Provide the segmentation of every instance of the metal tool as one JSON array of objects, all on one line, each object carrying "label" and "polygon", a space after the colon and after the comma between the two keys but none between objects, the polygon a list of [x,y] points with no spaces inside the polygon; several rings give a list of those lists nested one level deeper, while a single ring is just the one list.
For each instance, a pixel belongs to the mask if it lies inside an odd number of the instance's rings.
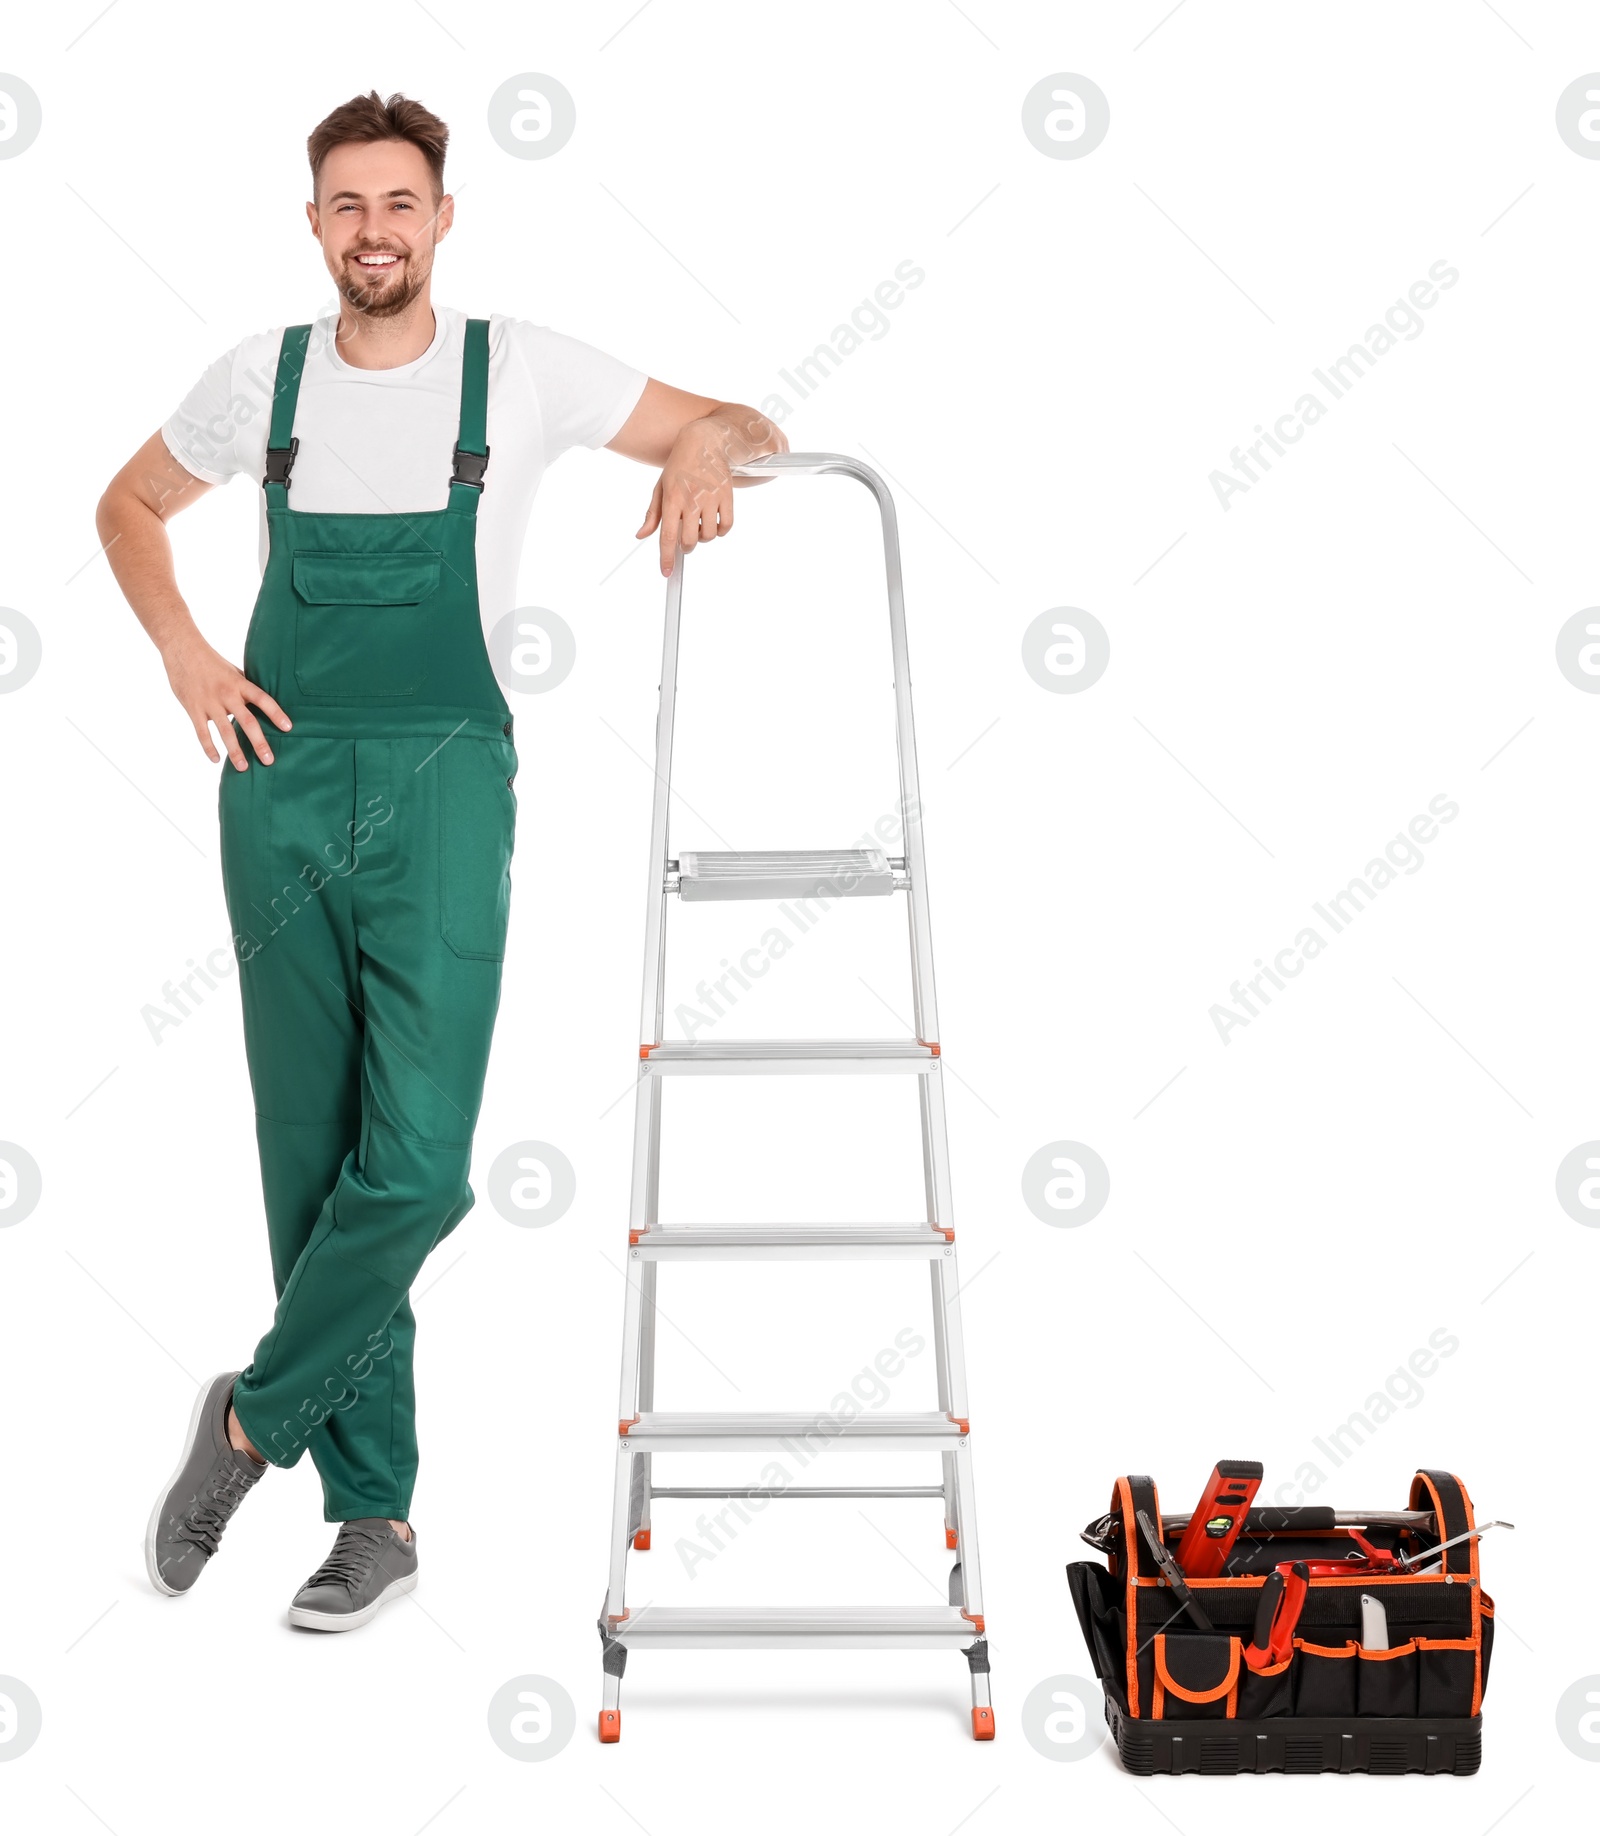
[{"label": "metal tool", "polygon": [[1374,1650],[1387,1650],[1389,1646],[1389,1636],[1386,1610],[1383,1604],[1376,1596],[1364,1593],[1360,1597],[1362,1617],[1362,1629],[1361,1644],[1363,1648]]},{"label": "metal tool", "polygon": [[1183,1574],[1164,1544],[1147,1512],[1140,1510],[1136,1512],[1136,1521],[1146,1544],[1162,1575],[1197,1628],[1206,1632],[1214,1631],[1213,1624],[1187,1584]]},{"label": "metal tool", "polygon": [[1189,1578],[1209,1578],[1221,1575],[1227,1558],[1243,1526],[1263,1476],[1263,1467],[1259,1462],[1221,1461],[1214,1466],[1196,1511],[1190,1517],[1177,1550],[1177,1565]]},{"label": "metal tool", "polygon": [[1514,1524],[1501,1520],[1492,1520],[1471,1530],[1463,1532],[1414,1555],[1396,1557],[1396,1564],[1401,1571],[1408,1573],[1418,1573],[1421,1564],[1429,1561],[1451,1547],[1480,1537],[1493,1528],[1515,1528]]},{"label": "metal tool", "polygon": [[[671,853],[669,814],[684,559],[680,552],[667,587],[656,749],[625,1309],[609,1581],[600,1619],[604,1676],[601,1742],[620,1738],[620,1682],[630,1652],[649,1647],[949,1650],[965,1655],[971,1680],[973,1737],[993,1737],[942,1073],[900,556],[893,500],[878,473],[847,455],[785,453],[732,468],[739,478],[841,474],[871,491],[881,520],[892,665],[903,855],[873,849]],[[821,1447],[940,1456],[940,1484],[786,1487],[780,1496],[940,1499],[946,1548],[956,1553],[947,1604],[815,1607],[626,1604],[628,1553],[650,1548],[652,1500],[775,1496],[759,1486],[656,1486],[652,1467],[659,1454],[742,1451],[809,1456]],[[655,1406],[656,1272],[663,1261],[696,1267],[714,1260],[921,1260],[930,1270],[936,1411],[867,1410],[848,1420],[821,1409],[796,1414],[669,1412]],[[669,1076],[895,1074],[913,1077],[918,1091],[926,1218],[902,1224],[663,1224],[659,1207],[663,1085]],[[909,924],[911,1036],[890,1039],[669,1041],[664,1037],[667,901],[795,898],[906,897]]]},{"label": "metal tool", "polygon": [[1121,1548],[1123,1529],[1120,1517],[1113,1513],[1106,1513],[1087,1526],[1080,1534],[1081,1540],[1103,1554],[1110,1554]]},{"label": "metal tool", "polygon": [[[1404,1510],[1339,1512],[1330,1507],[1301,1506],[1297,1507],[1260,1507],[1249,1510],[1243,1529],[1245,1534],[1281,1534],[1312,1535],[1343,1527],[1393,1527],[1433,1531],[1435,1514],[1430,1510]],[[1168,1534],[1181,1536],[1187,1529],[1191,1517],[1182,1514],[1163,1518]]]}]

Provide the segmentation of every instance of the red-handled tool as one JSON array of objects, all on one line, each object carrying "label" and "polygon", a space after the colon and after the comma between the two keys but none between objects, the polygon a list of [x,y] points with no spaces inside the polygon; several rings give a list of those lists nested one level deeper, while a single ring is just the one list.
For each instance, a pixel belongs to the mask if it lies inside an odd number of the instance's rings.
[{"label": "red-handled tool", "polygon": [[1189,1521],[1176,1553],[1177,1565],[1189,1579],[1218,1577],[1223,1573],[1226,1560],[1242,1528],[1263,1476],[1263,1467],[1259,1462],[1221,1461],[1215,1465],[1200,1501]]},{"label": "red-handled tool", "polygon": [[1302,1561],[1279,1564],[1264,1583],[1254,1622],[1251,1643],[1242,1647],[1241,1655],[1251,1670],[1258,1671],[1275,1668],[1292,1655],[1294,1635],[1306,1597],[1312,1565]]},{"label": "red-handled tool", "polygon": [[1343,1530],[1355,1546],[1351,1555],[1342,1559],[1309,1560],[1304,1565],[1312,1576],[1335,1576],[1357,1574],[1380,1574],[1402,1572],[1403,1559],[1372,1544],[1359,1528],[1350,1525]]},{"label": "red-handled tool", "polygon": [[1358,1528],[1348,1527],[1346,1532],[1356,1546],[1349,1559],[1305,1560],[1280,1563],[1265,1580],[1253,1627],[1251,1644],[1242,1647],[1242,1655],[1249,1668],[1258,1671],[1276,1667],[1292,1654],[1294,1635],[1312,1577],[1405,1573],[1404,1559],[1373,1545]]}]

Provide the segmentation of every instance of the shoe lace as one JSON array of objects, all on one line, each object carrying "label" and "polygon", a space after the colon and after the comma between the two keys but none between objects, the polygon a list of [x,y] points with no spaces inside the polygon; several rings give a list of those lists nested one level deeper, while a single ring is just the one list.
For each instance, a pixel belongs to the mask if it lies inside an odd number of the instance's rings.
[{"label": "shoe lace", "polygon": [[327,1560],[310,1578],[305,1586],[338,1585],[355,1588],[365,1581],[381,1557],[382,1540],[377,1531],[348,1522],[340,1530]]},{"label": "shoe lace", "polygon": [[198,1545],[208,1557],[215,1554],[223,1531],[254,1481],[254,1476],[247,1475],[234,1463],[229,1463],[214,1475],[206,1490],[192,1501],[188,1510],[175,1526],[174,1536]]}]

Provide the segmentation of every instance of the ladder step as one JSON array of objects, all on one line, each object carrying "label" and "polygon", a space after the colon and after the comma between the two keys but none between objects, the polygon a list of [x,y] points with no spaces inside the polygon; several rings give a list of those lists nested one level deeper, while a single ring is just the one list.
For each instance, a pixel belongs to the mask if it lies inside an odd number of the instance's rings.
[{"label": "ladder step", "polygon": [[938,1064],[938,1046],[915,1040],[805,1040],[714,1041],[671,1041],[641,1046],[641,1071],[662,1074],[817,1073],[900,1073],[929,1074]]},{"label": "ladder step", "polygon": [[944,1499],[944,1488],[938,1485],[889,1487],[813,1486],[785,1486],[780,1488],[757,1486],[730,1487],[718,1486],[662,1487],[652,1483],[648,1492],[652,1502],[663,1498],[684,1500],[735,1499],[789,1499],[797,1497],[815,1497],[835,1500],[853,1498],[901,1498]]},{"label": "ladder step", "polygon": [[890,894],[895,890],[896,874],[882,849],[865,849],[722,852],[690,851],[679,855],[678,894],[685,902],[773,898],[829,899]]},{"label": "ladder step", "polygon": [[738,1607],[664,1607],[651,1604],[632,1609],[626,1618],[608,1624],[610,1635],[623,1646],[766,1648],[800,1645],[824,1648],[926,1647],[961,1650],[982,1635],[979,1625],[951,1606]]},{"label": "ladder step", "polygon": [[782,1451],[815,1453],[835,1444],[881,1451],[917,1451],[928,1447],[952,1452],[968,1431],[966,1424],[942,1412],[879,1412],[845,1421],[823,1410],[810,1413],[684,1412],[643,1412],[626,1426],[621,1445],[642,1451]]},{"label": "ladder step", "polygon": [[837,1259],[914,1260],[936,1258],[953,1248],[945,1232],[927,1223],[891,1225],[833,1225],[811,1224],[767,1225],[657,1225],[641,1230],[630,1254],[636,1260],[822,1260]]}]

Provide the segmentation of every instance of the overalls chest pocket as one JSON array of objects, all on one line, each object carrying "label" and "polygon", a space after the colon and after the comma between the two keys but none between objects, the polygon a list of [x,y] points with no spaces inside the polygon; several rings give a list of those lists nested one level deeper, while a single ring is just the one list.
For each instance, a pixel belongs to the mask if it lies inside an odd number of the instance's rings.
[{"label": "overalls chest pocket", "polygon": [[300,552],[293,557],[292,580],[296,603],[295,672],[299,688],[308,695],[364,700],[413,695],[425,681],[440,634],[435,627],[442,557],[436,551],[420,550],[383,553]]}]

